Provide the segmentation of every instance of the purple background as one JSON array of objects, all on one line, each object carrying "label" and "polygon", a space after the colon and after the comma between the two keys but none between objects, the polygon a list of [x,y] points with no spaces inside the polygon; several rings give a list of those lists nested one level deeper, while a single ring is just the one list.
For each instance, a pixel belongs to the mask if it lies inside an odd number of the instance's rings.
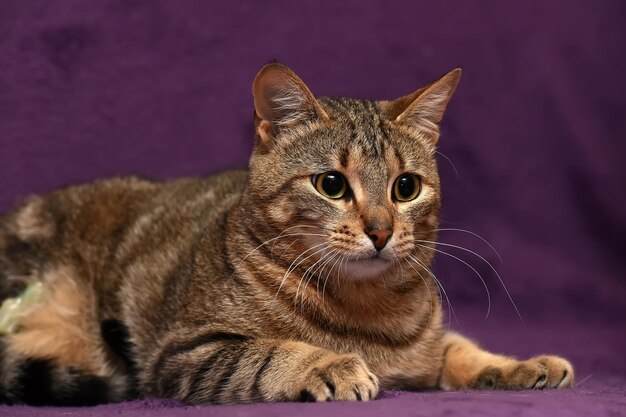
[{"label": "purple background", "polygon": [[[503,263],[479,239],[456,232],[442,232],[441,241],[470,247],[496,265],[518,306],[526,325],[521,323],[497,279],[480,260],[460,251],[452,252],[473,265],[486,279],[494,307],[486,321],[487,297],[479,280],[468,268],[453,259],[440,256],[436,268],[459,319],[450,323],[491,349],[521,356],[554,351],[573,360],[580,387],[568,391],[505,393],[387,393],[377,402],[366,404],[294,404],[185,408],[169,402],[147,401],[70,411],[76,415],[240,415],[360,415],[440,415],[457,412],[467,415],[593,415],[626,413],[626,278],[626,174],[626,2],[620,0],[590,1],[377,1],[310,2],[246,1],[41,1],[3,0],[0,6],[0,211],[7,211],[19,197],[101,177],[136,173],[159,178],[197,175],[246,164],[253,140],[251,83],[259,67],[273,57],[292,67],[317,95],[341,95],[384,99],[406,94],[457,66],[464,68],[462,80],[444,121],[440,150],[454,163],[440,159],[444,198],[443,227],[469,229],[485,237],[500,251]],[[0,407],[0,415],[59,415],[69,410]]]}]

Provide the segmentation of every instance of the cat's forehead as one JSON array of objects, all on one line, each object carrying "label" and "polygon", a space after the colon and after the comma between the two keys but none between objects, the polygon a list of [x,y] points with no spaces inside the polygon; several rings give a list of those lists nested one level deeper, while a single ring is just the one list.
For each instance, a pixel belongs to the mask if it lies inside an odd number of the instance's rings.
[{"label": "cat's forehead", "polygon": [[323,97],[318,99],[318,101],[330,117],[355,117],[365,114],[383,115],[382,108],[381,108],[376,101],[365,99],[361,99],[342,97]]},{"label": "cat's forehead", "polygon": [[348,98],[332,98],[325,97],[318,100],[328,116],[328,120],[309,125],[309,129],[295,129],[288,132],[276,148],[276,166],[282,166],[291,172],[301,172],[312,174],[337,170],[351,177],[367,179],[369,183],[387,183],[390,178],[406,171],[426,176],[436,175],[432,148],[428,148],[406,129],[398,126],[385,112],[380,102]]},{"label": "cat's forehead", "polygon": [[330,123],[320,132],[325,144],[323,151],[325,155],[332,156],[344,166],[352,165],[352,167],[367,171],[372,174],[382,169],[386,171],[393,165],[399,170],[415,168],[415,165],[422,165],[432,158],[432,151],[402,129],[398,128],[385,112],[378,102],[370,100],[346,98],[326,97],[319,99],[320,103],[331,119]]},{"label": "cat's forehead", "polygon": [[339,123],[344,123],[344,129],[348,131],[347,139],[355,150],[360,150],[364,157],[375,160],[383,157],[389,144],[389,129],[385,124],[386,118],[382,113],[380,108],[375,102],[368,100],[344,99],[328,99],[330,110],[329,116]]}]

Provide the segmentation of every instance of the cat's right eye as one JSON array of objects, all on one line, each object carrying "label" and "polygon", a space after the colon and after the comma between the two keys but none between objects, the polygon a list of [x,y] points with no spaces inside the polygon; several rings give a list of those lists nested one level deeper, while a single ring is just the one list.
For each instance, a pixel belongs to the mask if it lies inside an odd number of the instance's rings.
[{"label": "cat's right eye", "polygon": [[312,177],[313,184],[318,192],[324,196],[331,199],[337,199],[341,198],[346,194],[347,188],[347,182],[341,173],[334,171],[330,171],[325,173],[319,174]]}]

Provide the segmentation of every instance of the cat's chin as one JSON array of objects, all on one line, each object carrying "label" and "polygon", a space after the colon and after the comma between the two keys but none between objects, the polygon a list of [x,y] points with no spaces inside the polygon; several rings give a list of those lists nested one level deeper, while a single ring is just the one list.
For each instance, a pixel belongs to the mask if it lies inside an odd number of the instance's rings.
[{"label": "cat's chin", "polygon": [[372,258],[349,260],[342,265],[342,271],[346,278],[356,280],[365,280],[377,277],[391,267],[392,263],[389,259],[378,256]]}]

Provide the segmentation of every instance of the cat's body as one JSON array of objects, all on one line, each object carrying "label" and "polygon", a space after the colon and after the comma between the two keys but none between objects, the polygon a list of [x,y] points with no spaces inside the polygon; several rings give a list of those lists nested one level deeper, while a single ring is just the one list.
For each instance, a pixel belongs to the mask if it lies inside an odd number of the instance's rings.
[{"label": "cat's body", "polygon": [[[85,404],[148,396],[175,398],[191,403],[345,399],[372,399],[380,389],[538,388],[572,385],[573,371],[567,360],[545,356],[522,362],[485,352],[460,336],[442,331],[438,287],[427,268],[432,260],[440,202],[439,185],[433,153],[439,119],[458,79],[458,72],[394,102],[341,99],[315,99],[297,77],[283,66],[272,64],[264,68],[255,81],[257,142],[248,172],[230,172],[203,179],[186,179],[163,183],[130,178],[106,180],[29,199],[0,223],[0,299],[17,296],[27,283],[43,282],[44,294],[36,307],[20,318],[20,329],[0,339],[0,402],[44,404]],[[420,120],[414,125],[396,127],[403,120]],[[396,187],[404,172],[415,174]]]}]

